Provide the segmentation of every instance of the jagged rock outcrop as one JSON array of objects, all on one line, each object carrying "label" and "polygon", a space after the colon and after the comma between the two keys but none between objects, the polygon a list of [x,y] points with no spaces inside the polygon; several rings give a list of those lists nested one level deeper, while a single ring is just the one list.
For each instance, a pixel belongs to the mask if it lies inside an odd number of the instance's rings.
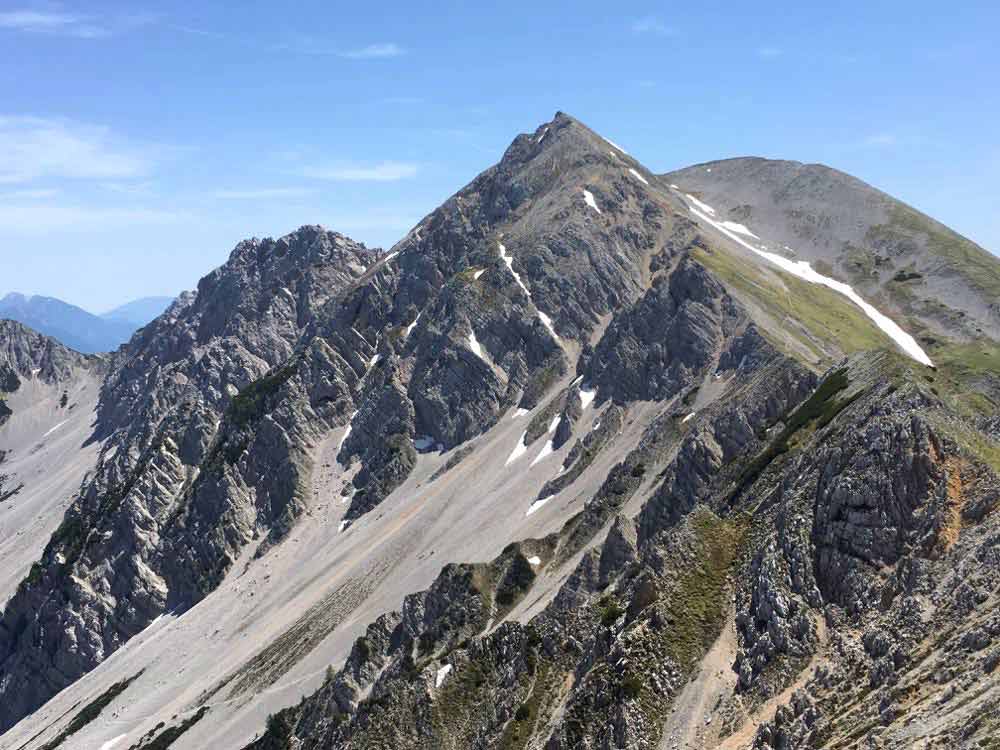
[{"label": "jagged rock outcrop", "polygon": [[[103,661],[161,613],[186,609],[244,573],[256,570],[291,532],[332,528],[308,549],[344,544],[345,551],[307,574],[336,588],[314,608],[338,611],[323,627],[295,624],[252,655],[343,638],[336,662],[296,705],[279,704],[252,748],[654,748],[669,723],[703,746],[817,747],[865,738],[890,749],[928,738],[970,748],[1000,728],[997,524],[1000,489],[992,362],[997,345],[967,322],[954,328],[925,315],[918,331],[938,369],[907,359],[853,300],[795,276],[731,234],[773,242],[742,231],[758,214],[687,186],[687,171],[663,179],[561,112],[534,133],[518,136],[502,157],[384,254],[313,226],[278,240],[249,241],[110,360],[94,439],[102,441],[101,462],[0,621],[0,729]],[[288,700],[310,673],[248,695],[216,695],[248,662],[183,709],[261,712],[253,700]],[[430,561],[420,593],[394,593],[382,616],[346,616],[382,582]],[[309,502],[306,484],[317,479],[337,477],[336,501]],[[476,492],[505,505],[452,512],[449,503]],[[464,532],[473,539],[457,563],[447,536]],[[298,666],[304,655],[296,651],[275,674]],[[810,250],[825,246],[815,226]]]}]

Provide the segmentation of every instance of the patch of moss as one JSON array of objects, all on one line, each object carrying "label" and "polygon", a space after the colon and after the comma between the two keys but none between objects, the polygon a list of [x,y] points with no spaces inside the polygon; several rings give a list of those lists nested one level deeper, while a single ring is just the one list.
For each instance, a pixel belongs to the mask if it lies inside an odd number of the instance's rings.
[{"label": "patch of moss", "polygon": [[849,383],[846,369],[842,368],[830,374],[806,401],[802,404],[786,419],[784,428],[779,436],[766,447],[759,455],[746,465],[737,480],[731,499],[738,495],[755,482],[760,475],[776,457],[785,453],[790,449],[790,442],[796,433],[811,423],[815,422],[815,429],[819,430],[826,426],[842,411],[864,392],[860,390],[848,399],[837,399],[836,395],[848,387]]},{"label": "patch of moss", "polygon": [[244,427],[261,418],[267,411],[274,396],[286,382],[295,375],[298,363],[293,361],[252,382],[236,395],[233,399],[228,410],[231,421],[238,427]]},{"label": "patch of moss", "polygon": [[988,339],[962,343],[940,342],[931,350],[930,354],[937,368],[936,379],[960,412],[973,416],[989,416],[1000,412],[1000,345]]},{"label": "patch of moss", "polygon": [[744,541],[749,525],[747,518],[721,519],[706,509],[692,513],[690,523],[700,550],[694,558],[697,562],[684,571],[673,589],[664,599],[668,626],[665,630],[665,648],[672,660],[686,670],[691,669],[711,646],[721,630],[728,602],[725,595],[726,579]]},{"label": "patch of moss", "polygon": [[600,622],[603,627],[612,627],[625,612],[625,611],[612,596],[604,596],[598,602],[598,609],[600,617]]}]

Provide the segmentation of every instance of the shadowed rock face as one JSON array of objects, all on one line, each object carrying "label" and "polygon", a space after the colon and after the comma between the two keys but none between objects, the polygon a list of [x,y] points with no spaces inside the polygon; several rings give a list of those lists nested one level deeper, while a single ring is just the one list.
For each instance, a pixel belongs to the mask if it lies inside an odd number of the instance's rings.
[{"label": "shadowed rock face", "polygon": [[[571,509],[534,539],[511,538],[512,522],[486,531],[509,544],[498,557],[445,565],[435,582],[374,621],[317,692],[274,716],[254,748],[427,747],[655,747],[671,709],[695,704],[691,727],[710,747],[737,731],[762,748],[804,746],[818,737],[846,738],[877,721],[890,748],[907,746],[893,684],[929,682],[923,664],[976,674],[962,685],[993,711],[998,705],[974,653],[989,649],[999,568],[990,548],[997,535],[996,428],[988,376],[946,364],[935,373],[890,351],[863,351],[833,338],[834,358],[797,358],[814,341],[832,339],[807,312],[815,296],[695,219],[681,192],[693,192],[774,243],[797,236],[812,261],[847,270],[860,214],[872,208],[870,189],[830,170],[742,159],[657,177],[617,147],[560,112],[551,122],[516,138],[501,159],[423,220],[387,254],[315,226],[276,240],[249,240],[110,359],[95,427],[101,459],[0,621],[0,731],[100,664],[161,613],[183,610],[213,594],[239,558],[244,572],[288,535],[313,523],[307,495],[320,445],[332,441],[342,476],[340,528],[381,516],[399,487],[448,482],[516,417],[525,420],[509,464],[530,445],[541,472],[548,451],[566,450],[523,499],[526,511]],[[863,286],[943,348],[991,331],[990,306],[968,301],[964,316],[927,312],[928,292],[951,285],[975,293],[964,269],[933,272],[926,252],[892,255],[921,261],[927,292],[904,298],[883,274]],[[934,709],[945,691],[943,679],[908,714],[942,736],[956,737],[963,715]],[[862,673],[879,693],[845,711],[839,702]],[[507,480],[474,472],[451,485],[452,497]],[[867,327],[850,302],[822,297],[836,319]],[[451,459],[430,476],[424,453],[454,450]],[[916,651],[937,638],[953,644],[930,657]],[[809,688],[772,706],[767,700],[791,685]],[[803,669],[821,656],[827,666],[807,683]],[[967,591],[953,576],[980,566]],[[294,629],[262,648],[288,648]],[[330,633],[301,632],[302,642],[318,643]],[[221,696],[211,711],[240,710]],[[977,740],[996,725],[987,722],[967,735]],[[525,457],[504,472],[528,473]],[[997,347],[983,336],[977,358]]]}]

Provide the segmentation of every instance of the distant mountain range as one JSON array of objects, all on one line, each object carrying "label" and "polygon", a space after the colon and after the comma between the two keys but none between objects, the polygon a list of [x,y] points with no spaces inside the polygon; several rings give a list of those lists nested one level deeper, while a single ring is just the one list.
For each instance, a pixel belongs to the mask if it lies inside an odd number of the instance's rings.
[{"label": "distant mountain range", "polygon": [[101,315],[96,315],[76,306],[55,298],[43,296],[28,296],[17,293],[11,293],[0,299],[0,317],[15,320],[35,330],[58,340],[65,345],[82,353],[92,353],[113,351],[129,340],[133,333],[163,312],[172,301],[171,297],[147,297],[132,301]]}]

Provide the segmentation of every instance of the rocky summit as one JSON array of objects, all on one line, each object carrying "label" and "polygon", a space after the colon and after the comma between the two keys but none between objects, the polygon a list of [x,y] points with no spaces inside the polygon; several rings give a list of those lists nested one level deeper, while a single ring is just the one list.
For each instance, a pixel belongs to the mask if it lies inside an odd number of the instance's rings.
[{"label": "rocky summit", "polygon": [[227,261],[111,355],[83,356],[12,321],[0,324],[0,747],[11,750],[420,748],[680,750],[684,748],[998,748],[1000,740],[1000,259],[908,206],[828,166],[734,158],[659,175],[567,114],[553,120],[515,138],[502,157],[384,252],[318,226],[238,244]]}]

